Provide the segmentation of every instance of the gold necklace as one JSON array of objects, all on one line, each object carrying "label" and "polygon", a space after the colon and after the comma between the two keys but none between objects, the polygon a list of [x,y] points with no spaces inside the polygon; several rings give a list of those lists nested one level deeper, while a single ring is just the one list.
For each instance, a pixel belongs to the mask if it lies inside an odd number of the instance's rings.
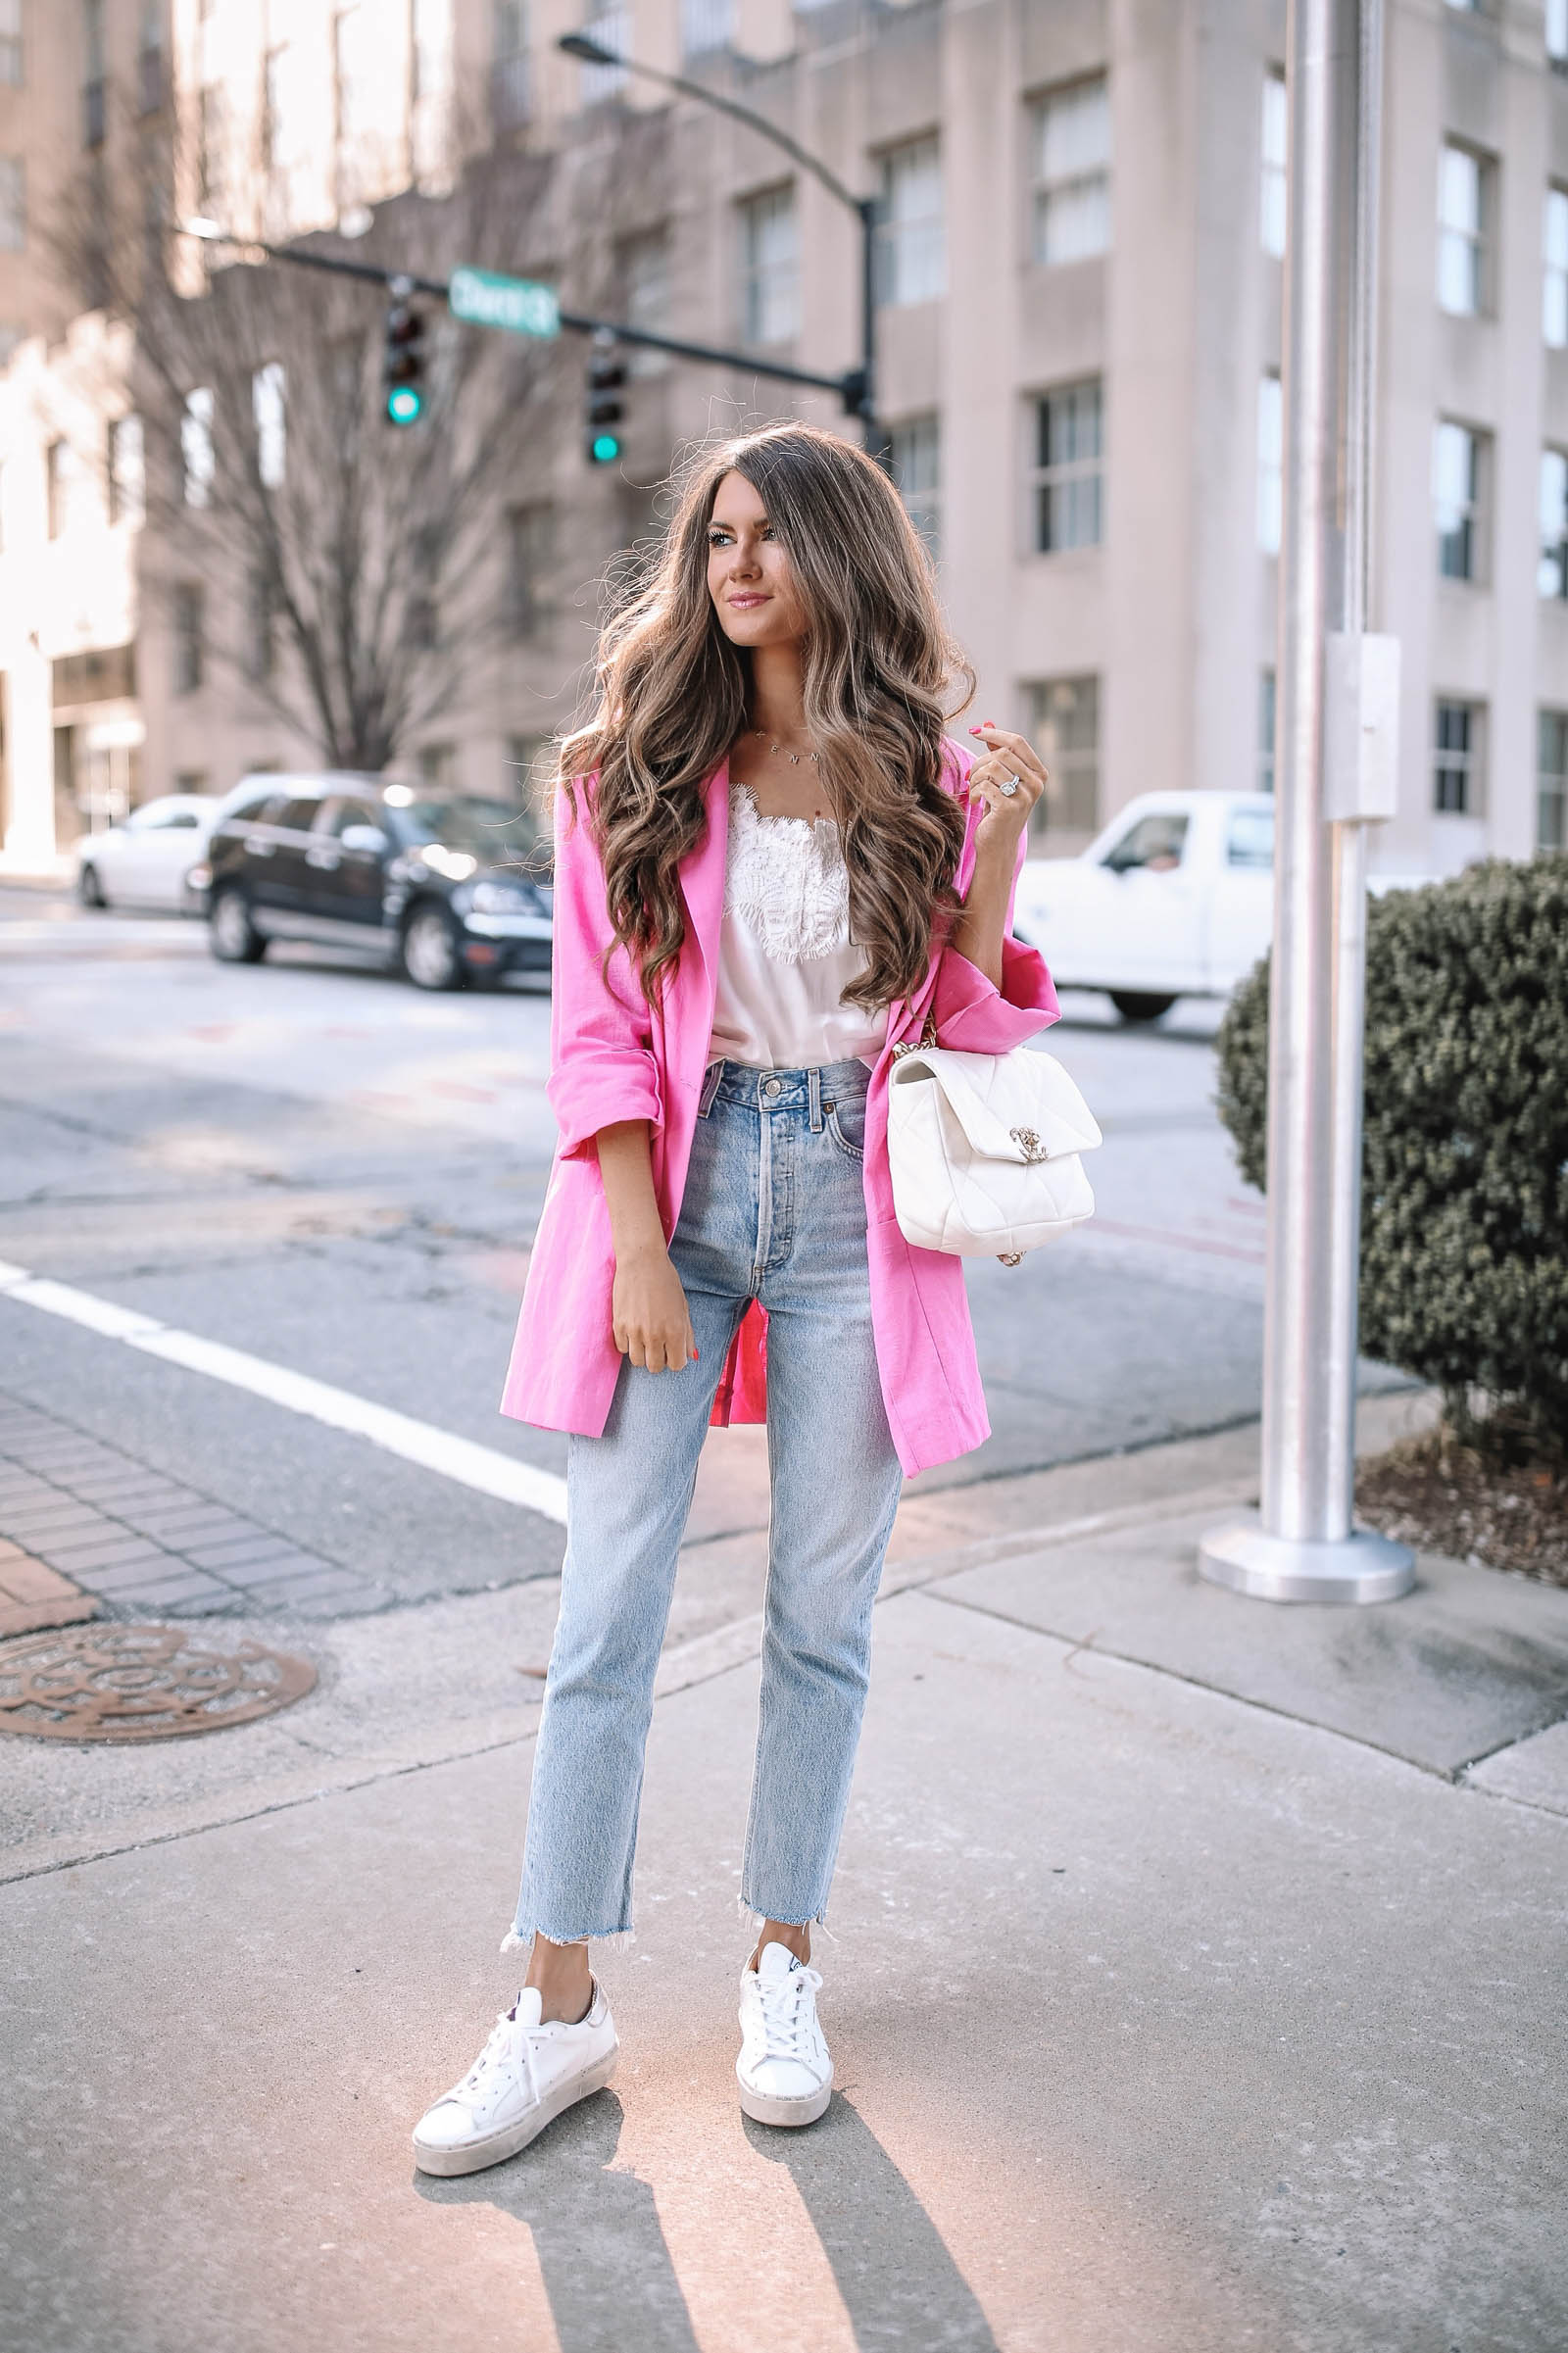
[{"label": "gold necklace", "polygon": [[770,755],[783,757],[795,765],[800,765],[803,758],[808,759],[814,764],[820,764],[818,752],[812,751],[803,755],[792,752],[777,742],[770,740],[766,730],[759,728],[751,731],[760,740],[767,741]]}]

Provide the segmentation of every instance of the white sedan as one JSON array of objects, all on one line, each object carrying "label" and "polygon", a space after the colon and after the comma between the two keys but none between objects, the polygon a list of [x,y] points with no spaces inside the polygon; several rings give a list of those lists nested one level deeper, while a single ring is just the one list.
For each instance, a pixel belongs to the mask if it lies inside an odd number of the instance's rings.
[{"label": "white sedan", "polygon": [[94,907],[132,903],[199,912],[201,896],[188,888],[187,877],[205,858],[208,840],[223,805],[220,797],[175,794],[146,802],[121,823],[78,839],[76,846],[77,893],[83,905]]},{"label": "white sedan", "polygon": [[1227,996],[1268,947],[1271,929],[1274,803],[1268,795],[1174,790],[1140,796],[1121,809],[1091,846],[1077,858],[1030,859],[1020,875],[1014,912],[1014,933],[1042,953],[1058,986],[1105,991],[1127,1021],[1156,1020],[1181,995]]}]

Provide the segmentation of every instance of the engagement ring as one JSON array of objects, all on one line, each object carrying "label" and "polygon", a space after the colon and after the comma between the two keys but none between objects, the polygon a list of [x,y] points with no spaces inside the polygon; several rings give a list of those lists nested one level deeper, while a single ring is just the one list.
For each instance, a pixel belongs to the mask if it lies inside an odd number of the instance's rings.
[{"label": "engagement ring", "polygon": [[1010,798],[1015,794],[1019,787],[1021,780],[1020,776],[1016,773],[1000,782],[998,789],[1002,796]]}]

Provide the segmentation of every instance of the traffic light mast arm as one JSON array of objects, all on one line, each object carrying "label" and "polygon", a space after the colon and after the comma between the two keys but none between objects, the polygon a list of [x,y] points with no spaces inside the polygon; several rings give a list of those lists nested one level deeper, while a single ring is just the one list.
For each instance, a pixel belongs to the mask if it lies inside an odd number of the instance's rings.
[{"label": "traffic light mast arm", "polygon": [[[849,414],[859,414],[863,393],[862,373],[858,368],[834,376],[794,368],[745,352],[694,343],[624,323],[562,311],[559,323],[568,331],[585,333],[608,332],[622,344],[660,350],[675,356],[838,394]],[[206,230],[186,228],[178,232],[263,253],[270,260],[352,277],[387,288],[396,287],[449,301],[449,282],[421,277],[411,272],[270,244],[259,239],[215,235]]]}]

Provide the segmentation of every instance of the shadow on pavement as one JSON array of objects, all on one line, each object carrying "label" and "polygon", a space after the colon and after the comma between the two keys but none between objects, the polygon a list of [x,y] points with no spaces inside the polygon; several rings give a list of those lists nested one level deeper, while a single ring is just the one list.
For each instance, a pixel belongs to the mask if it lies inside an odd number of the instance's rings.
[{"label": "shadow on pavement", "polygon": [[[533,2147],[504,2166],[465,2180],[413,2177],[417,2194],[434,2205],[488,2204],[525,2224],[532,2235],[563,2353],[622,2353],[635,2342],[639,2353],[697,2353],[695,2335],[648,2182],[612,2168],[624,2113],[617,2096],[608,2090],[568,2111]],[[861,2353],[919,2347],[921,2353],[999,2353],[986,2318],[909,2184],[847,2099],[836,2094],[825,2118],[803,2133],[779,2132],[742,2120],[755,2152],[788,2172],[822,2244]]]},{"label": "shadow on pavement", "polygon": [[569,2110],[534,2145],[505,2165],[473,2177],[447,2181],[415,2175],[417,2194],[435,2205],[489,2204],[524,2223],[531,2233],[563,2353],[623,2353],[634,2343],[640,2353],[697,2353],[696,2339],[656,2209],[653,2188],[630,2173],[612,2170],[625,2112],[613,2092],[604,2091]]},{"label": "shadow on pavement", "polygon": [[999,2353],[986,2317],[913,2190],[848,2099],[836,2093],[824,2119],[802,2132],[777,2131],[743,2120],[748,2139],[759,2154],[788,2170],[823,2247],[853,2327],[858,2353],[882,2353],[882,2348],[919,2349],[919,2353]]}]

